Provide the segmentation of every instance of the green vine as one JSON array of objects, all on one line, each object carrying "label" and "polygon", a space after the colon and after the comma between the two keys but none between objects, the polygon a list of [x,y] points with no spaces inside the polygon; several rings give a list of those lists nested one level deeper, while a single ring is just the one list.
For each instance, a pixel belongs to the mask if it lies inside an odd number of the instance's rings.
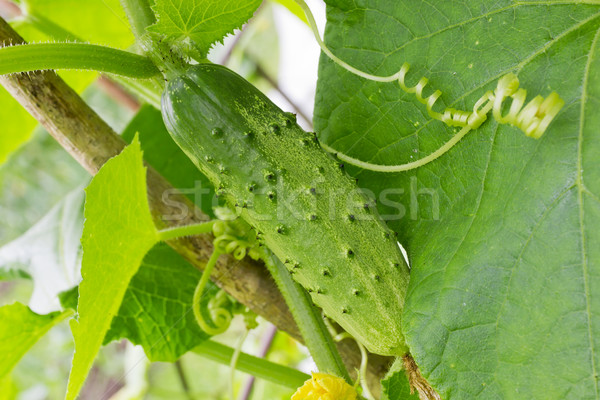
[{"label": "green vine", "polygon": [[149,58],[125,51],[109,47],[83,43],[40,43],[4,47],[0,48],[0,74],[8,74],[40,70],[61,69],[92,70],[135,78],[142,79],[158,76],[160,72]]},{"label": "green vine", "polygon": [[[310,376],[299,371],[280,364],[276,364],[272,362],[242,352],[239,355],[236,365],[236,369],[238,370],[294,390],[301,386]],[[214,361],[224,365],[231,365],[231,361],[235,350],[225,345],[211,340],[207,340],[192,350],[192,351],[200,356]]]}]

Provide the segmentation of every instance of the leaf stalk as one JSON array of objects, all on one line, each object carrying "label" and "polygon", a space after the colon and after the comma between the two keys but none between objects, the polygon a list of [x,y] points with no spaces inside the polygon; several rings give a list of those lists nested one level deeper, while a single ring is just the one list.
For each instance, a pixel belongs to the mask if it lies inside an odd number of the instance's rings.
[{"label": "leaf stalk", "polygon": [[98,45],[83,43],[40,43],[36,44],[17,45],[0,48],[0,74],[9,74],[42,70],[63,69],[92,70],[129,77],[143,79],[158,76],[160,72],[149,58],[123,50]]},{"label": "leaf stalk", "polygon": [[[294,390],[303,385],[306,380],[310,379],[310,376],[293,368],[271,362],[267,360],[249,355],[243,352],[239,354],[236,366],[238,370],[252,375],[256,377],[287,387]],[[192,350],[196,354],[224,365],[229,366],[234,352],[232,348],[211,340],[207,340]]]}]

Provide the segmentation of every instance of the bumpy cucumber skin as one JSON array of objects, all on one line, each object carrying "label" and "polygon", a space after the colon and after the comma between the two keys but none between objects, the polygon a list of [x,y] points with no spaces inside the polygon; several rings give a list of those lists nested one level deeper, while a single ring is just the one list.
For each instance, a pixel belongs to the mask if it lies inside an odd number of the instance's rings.
[{"label": "bumpy cucumber skin", "polygon": [[174,140],[214,185],[218,192],[260,235],[264,242],[286,265],[297,281],[310,292],[315,304],[372,352],[384,355],[404,355],[407,351],[401,328],[401,316],[409,273],[393,234],[378,216],[374,205],[357,187],[355,181],[345,174],[337,161],[320,148],[314,134],[305,132],[296,123],[293,115],[283,112],[264,95],[240,76],[219,65],[201,64],[189,68],[186,74],[168,81],[162,100],[162,112],[165,123]]}]

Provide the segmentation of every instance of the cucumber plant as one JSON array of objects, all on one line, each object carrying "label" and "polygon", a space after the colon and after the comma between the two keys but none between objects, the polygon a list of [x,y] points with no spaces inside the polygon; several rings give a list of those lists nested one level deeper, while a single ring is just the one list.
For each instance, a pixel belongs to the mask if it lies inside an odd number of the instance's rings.
[{"label": "cucumber plant", "polygon": [[[113,325],[125,319],[127,304],[117,311],[132,284],[133,291],[141,284],[133,278],[137,265],[154,242],[214,232],[214,251],[192,293],[182,300],[172,291],[152,289],[162,301],[189,306],[194,328],[178,337],[188,336],[201,329],[203,336],[176,347],[169,356],[175,360],[189,344],[228,331],[232,309],[250,315],[222,292],[205,289],[215,265],[225,253],[263,261],[287,303],[320,373],[309,379],[286,369],[282,380],[275,370],[279,367],[256,364],[264,378],[279,376],[279,382],[290,377],[298,389],[293,398],[341,397],[348,400],[360,394],[369,399],[374,388],[365,387],[367,352],[398,357],[382,387],[384,399],[404,398],[414,388],[421,398],[551,398],[547,390],[566,398],[598,397],[594,332],[597,234],[589,229],[597,219],[598,175],[589,155],[597,154],[592,130],[598,126],[588,109],[597,97],[598,6],[594,2],[501,4],[480,0],[464,8],[438,1],[416,5],[403,0],[328,1],[329,29],[324,40],[305,1],[281,2],[306,22],[322,52],[315,133],[304,132],[293,113],[283,111],[238,73],[207,60],[208,48],[250,18],[261,2],[245,0],[235,10],[226,1],[121,0],[140,54],[88,43],[44,16],[36,1],[23,2],[23,14],[15,26],[38,29],[56,41],[0,48],[0,74],[12,74],[46,69],[83,69],[107,73],[159,109],[168,133],[179,149],[170,154],[188,158],[211,183],[216,195],[230,210],[215,213],[240,218],[153,231],[148,214],[143,245],[124,250],[128,264],[110,266],[111,246],[106,244],[106,258],[97,265],[122,273],[123,281],[103,288],[89,254],[97,254],[94,237],[108,237],[106,229],[100,233],[84,232],[84,281],[79,291],[79,305],[72,299],[67,303],[79,310],[78,321],[72,321],[76,350],[68,397],[75,398],[113,319]],[[429,221],[414,211],[417,221],[382,221],[379,212],[393,206],[384,190],[414,177],[442,193],[442,221]],[[535,350],[530,337],[552,338],[547,318],[540,317],[539,309],[552,309],[561,318],[570,318],[572,310],[586,309],[576,324],[576,340],[564,340],[573,360],[555,354],[563,371],[575,371],[566,379],[557,371],[542,371],[538,357],[547,356],[554,342]],[[355,338],[363,357],[356,387],[338,353],[334,341]],[[136,343],[141,341],[152,360],[157,360],[143,330],[161,331],[158,307],[148,311],[155,325],[142,326],[121,334]],[[567,288],[561,290],[550,277],[544,282],[563,302],[552,302],[529,272],[548,264]],[[18,337],[18,355],[7,359],[14,364],[31,343],[22,332],[0,327],[0,337]],[[35,318],[21,307],[1,308],[0,314],[35,325]],[[104,200],[96,188],[85,210],[92,210],[86,224],[102,225],[91,216]],[[555,43],[569,43],[574,36],[591,48],[586,62],[579,46],[561,45],[562,57]],[[232,369],[250,359],[238,350],[219,351],[231,355]],[[495,43],[511,49],[480,66]],[[39,336],[53,325],[56,315],[39,318]],[[563,64],[573,60],[573,76],[583,75],[583,86],[574,84]],[[123,178],[134,180],[143,175],[141,162]],[[137,139],[125,155],[119,156],[125,166],[136,151]],[[403,257],[398,244],[402,240],[412,261],[412,271]],[[570,301],[564,293],[579,293],[585,306]],[[550,11],[567,10],[572,26]],[[585,342],[591,356],[574,351],[575,344]],[[115,232],[114,245],[121,248],[128,240]],[[515,365],[529,365],[532,374],[516,373]],[[579,118],[579,132],[561,136]],[[551,94],[527,100],[527,90]],[[96,319],[89,311],[94,304],[104,304]],[[526,16],[548,28],[536,32]],[[508,178],[511,166],[521,171],[516,181]],[[411,208],[421,193],[418,186],[411,192]],[[512,133],[512,126],[530,138],[495,133]],[[118,212],[135,221],[125,204]],[[540,250],[542,233],[552,245]],[[177,339],[166,326],[165,342]],[[321,312],[346,332],[338,333]],[[564,254],[582,254],[580,264]],[[472,354],[473,346],[485,350],[481,357]],[[196,351],[211,358],[208,345]],[[541,376],[539,384],[520,376]],[[576,389],[564,382],[586,382]],[[583,279],[570,269],[581,266]],[[572,83],[557,84],[557,75]],[[472,180],[481,178],[479,192]],[[367,39],[367,31],[382,40]],[[444,36],[447,47],[434,39]],[[369,27],[357,38],[357,29]],[[56,321],[72,314],[67,310]]]}]

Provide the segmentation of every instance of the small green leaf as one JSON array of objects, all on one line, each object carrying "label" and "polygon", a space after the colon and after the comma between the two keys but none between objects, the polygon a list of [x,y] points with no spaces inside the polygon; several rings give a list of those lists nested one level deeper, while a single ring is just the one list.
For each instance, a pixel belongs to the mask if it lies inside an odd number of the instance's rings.
[{"label": "small green leaf", "polygon": [[411,394],[410,386],[405,372],[403,367],[401,358],[397,358],[393,365],[392,365],[384,378],[381,382],[382,390],[382,395],[381,400],[418,400],[419,398],[418,394],[416,393]]},{"label": "small green leaf", "polygon": [[62,314],[57,312],[45,315],[40,315],[33,312],[26,306],[20,303],[13,303],[13,304],[0,307],[0,355],[0,379],[10,372],[17,363],[30,348],[51,328],[73,312],[70,311]]},{"label": "small green leaf", "polygon": [[118,156],[108,161],[97,174],[86,190],[85,222],[82,240],[83,251],[82,270],[83,281],[80,285],[78,309],[79,321],[73,320],[71,325],[75,342],[75,352],[68,386],[67,399],[75,399],[78,394],[100,348],[114,316],[117,314],[130,281],[137,271],[145,254],[159,239],[151,216],[146,195],[146,169],[143,165],[139,140],[135,138],[132,143]]},{"label": "small green leaf", "polygon": [[222,41],[225,36],[232,33],[250,19],[261,3],[261,0],[157,0],[154,6],[158,22],[149,28],[150,31],[161,33],[176,41],[186,42],[191,41],[201,53],[206,54],[213,43]]},{"label": "small green leaf", "polygon": [[[199,329],[192,312],[192,301],[195,288],[202,274],[165,243],[159,243],[147,253],[138,271],[131,280],[118,313],[114,318],[104,340],[104,344],[123,338],[142,346],[148,358],[152,361],[164,361],[173,362],[185,353],[201,343],[209,337]],[[58,294],[63,308],[77,309],[78,295],[78,286]],[[208,301],[219,289],[210,281],[201,306],[205,309]]]},{"label": "small green leaf", "polygon": [[77,307],[79,295],[79,286],[75,286],[70,289],[60,292],[58,296],[62,309],[68,309],[77,310]]},{"label": "small green leaf", "polygon": [[139,270],[131,281],[118,314],[114,319],[105,339],[105,343],[122,338],[126,338],[135,344],[142,345],[149,360],[174,362],[182,355],[210,337],[200,330],[192,312],[192,299],[196,285],[202,274],[167,245],[160,242],[145,257]]}]

